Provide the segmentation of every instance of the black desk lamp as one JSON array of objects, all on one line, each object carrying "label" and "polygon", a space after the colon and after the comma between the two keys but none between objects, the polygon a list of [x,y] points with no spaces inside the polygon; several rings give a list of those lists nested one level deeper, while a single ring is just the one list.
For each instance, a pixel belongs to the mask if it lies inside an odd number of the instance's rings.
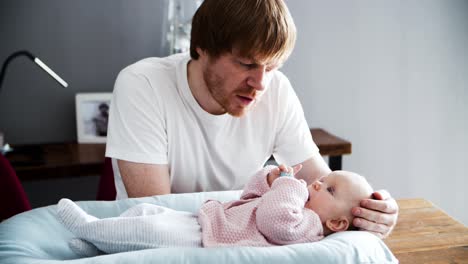
[{"label": "black desk lamp", "polygon": [[[3,64],[0,74],[0,92],[2,91],[1,90],[6,70],[10,62],[17,57],[21,56],[25,56],[34,62],[45,71],[59,83],[64,87],[68,87],[68,84],[52,70],[38,58],[28,51],[24,50],[20,50],[15,52],[8,57]],[[0,152],[4,152],[8,151],[10,145],[6,144],[4,148],[3,141],[4,141],[3,136],[3,134],[0,130]]]}]

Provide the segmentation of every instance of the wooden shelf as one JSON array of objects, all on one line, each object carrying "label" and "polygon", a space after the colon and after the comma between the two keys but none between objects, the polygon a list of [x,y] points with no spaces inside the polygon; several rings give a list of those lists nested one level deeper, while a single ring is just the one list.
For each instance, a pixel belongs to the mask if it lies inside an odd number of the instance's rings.
[{"label": "wooden shelf", "polygon": [[351,154],[352,150],[352,144],[348,141],[331,134],[328,132],[320,128],[312,128],[310,130],[314,141],[319,148],[321,155],[326,156],[339,156],[347,154]]},{"label": "wooden shelf", "polygon": [[[31,145],[13,146],[14,150],[12,153],[8,153],[6,156],[12,164],[20,180],[38,180],[54,178],[61,178],[76,177],[92,175],[100,175],[104,161],[105,153],[105,144],[80,144],[73,142],[63,143],[39,144]],[[311,129],[312,137],[319,148],[322,155],[330,156],[331,161],[339,159],[339,165],[341,168],[341,155],[351,154],[351,143],[333,135],[322,129]]]},{"label": "wooden shelf", "polygon": [[100,175],[104,161],[105,151],[105,144],[89,144],[67,143],[53,143],[51,144],[43,144],[31,145],[13,146],[14,150],[12,153],[8,153],[6,156],[12,164],[20,180],[38,180],[52,178],[74,177],[92,175]]}]

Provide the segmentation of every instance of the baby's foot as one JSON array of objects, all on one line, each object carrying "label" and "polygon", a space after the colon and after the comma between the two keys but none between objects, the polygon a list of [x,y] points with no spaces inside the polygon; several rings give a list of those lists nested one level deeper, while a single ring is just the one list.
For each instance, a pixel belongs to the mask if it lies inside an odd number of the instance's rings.
[{"label": "baby's foot", "polygon": [[91,222],[99,218],[97,218],[88,214],[77,205],[77,204],[70,200],[65,198],[60,200],[57,206],[57,211],[58,217],[61,223],[69,230],[77,236],[78,229],[87,223]]}]

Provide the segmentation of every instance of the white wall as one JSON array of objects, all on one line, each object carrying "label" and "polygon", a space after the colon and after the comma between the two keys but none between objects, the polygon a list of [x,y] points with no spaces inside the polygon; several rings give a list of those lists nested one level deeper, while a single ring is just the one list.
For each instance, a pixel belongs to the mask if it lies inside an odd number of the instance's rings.
[{"label": "white wall", "polygon": [[287,1],[298,28],[298,41],[294,52],[282,71],[287,74],[301,99],[309,125],[313,127],[321,127],[353,142],[353,153],[343,159],[344,169],[360,172],[368,178],[377,189],[387,188],[395,198],[423,197],[431,201],[452,216],[468,225],[468,211],[464,203],[468,202],[465,191],[468,187],[468,0],[415,0],[411,1],[357,0],[334,0],[328,1]]}]

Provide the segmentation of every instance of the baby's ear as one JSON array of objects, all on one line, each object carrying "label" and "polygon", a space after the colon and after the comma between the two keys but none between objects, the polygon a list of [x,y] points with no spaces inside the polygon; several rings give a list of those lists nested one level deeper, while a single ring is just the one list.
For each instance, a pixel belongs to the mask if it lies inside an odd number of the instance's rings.
[{"label": "baby's ear", "polygon": [[348,229],[349,225],[349,220],[345,217],[343,216],[337,219],[330,219],[326,221],[326,226],[331,230],[334,232],[344,231]]}]

